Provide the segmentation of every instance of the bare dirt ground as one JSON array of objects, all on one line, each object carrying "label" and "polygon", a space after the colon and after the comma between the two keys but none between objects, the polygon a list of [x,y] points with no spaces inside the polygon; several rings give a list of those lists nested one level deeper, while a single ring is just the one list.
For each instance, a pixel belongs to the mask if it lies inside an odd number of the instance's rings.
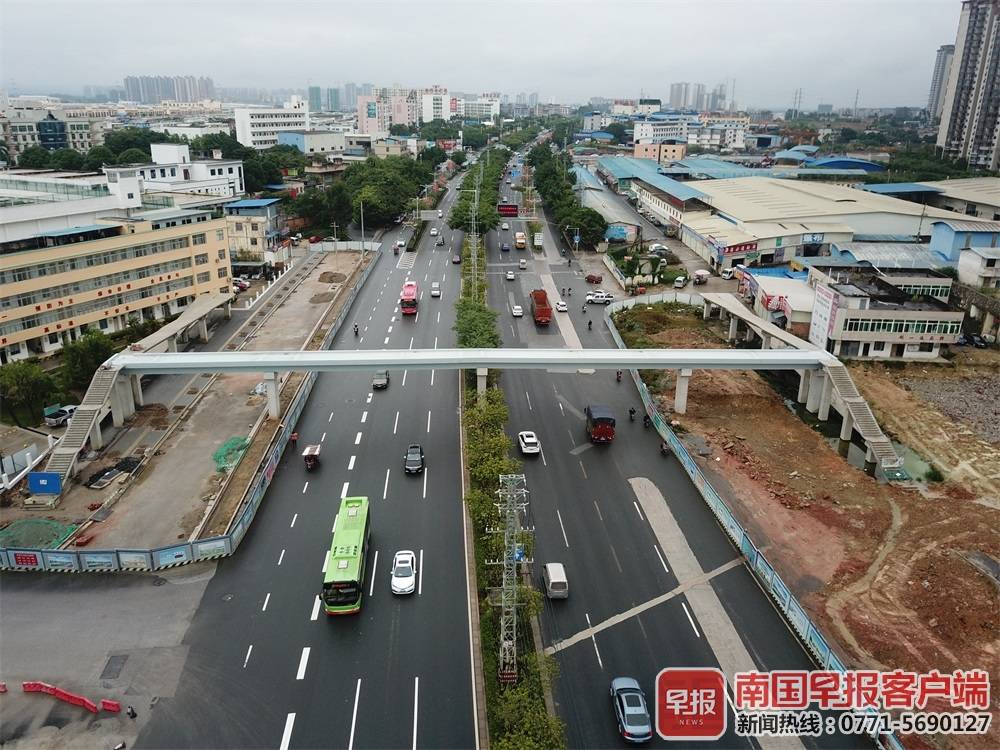
[{"label": "bare dirt ground", "polygon": [[[713,453],[698,461],[804,606],[849,665],[919,671],[982,668],[991,673],[994,718],[989,736],[904,737],[909,746],[988,748],[1000,746],[997,703],[1000,611],[997,583],[968,561],[978,555],[1000,559],[1000,447],[978,437],[974,427],[949,417],[899,381],[920,379],[931,393],[938,377],[957,389],[962,377],[997,378],[997,361],[977,351],[971,361],[944,367],[917,365],[903,369],[851,368],[859,388],[869,401],[885,430],[942,470],[946,478],[941,484],[900,486],[881,483],[846,462],[819,433],[788,409],[770,385],[753,372],[698,371],[691,379],[687,415],[676,417],[685,431],[705,441]],[[622,332],[631,345],[699,348],[724,346],[724,332],[717,322],[705,325],[698,312],[630,311],[634,329]],[[673,403],[673,378],[665,376],[654,390],[661,394],[661,411],[670,415]],[[983,384],[975,382],[952,400],[970,399]]]}]

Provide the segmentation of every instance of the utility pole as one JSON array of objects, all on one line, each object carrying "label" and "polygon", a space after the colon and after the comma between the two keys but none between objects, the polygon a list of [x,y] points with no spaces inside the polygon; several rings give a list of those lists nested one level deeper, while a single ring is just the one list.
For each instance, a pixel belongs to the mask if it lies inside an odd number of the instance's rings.
[{"label": "utility pole", "polygon": [[360,203],[360,220],[362,241],[361,256],[361,261],[364,262],[365,250],[365,242],[364,219],[364,215],[363,200]]},{"label": "utility pole", "polygon": [[487,561],[489,564],[503,565],[501,593],[501,618],[498,678],[501,684],[514,684],[518,679],[517,651],[518,563],[532,563],[526,558],[522,537],[533,530],[521,528],[521,515],[528,506],[524,474],[499,475],[500,488],[497,492],[498,500],[496,504],[503,526],[489,531],[504,534],[504,554],[502,560]]}]

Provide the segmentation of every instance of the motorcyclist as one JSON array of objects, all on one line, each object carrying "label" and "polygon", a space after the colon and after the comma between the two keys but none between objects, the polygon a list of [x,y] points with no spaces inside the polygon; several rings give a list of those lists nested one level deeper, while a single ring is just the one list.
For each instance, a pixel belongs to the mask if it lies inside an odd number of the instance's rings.
[{"label": "motorcyclist", "polygon": [[359,329],[358,324],[354,324],[353,327],[353,331],[355,336],[358,336],[359,332]]},{"label": "motorcyclist", "polygon": [[619,368],[616,372],[616,378],[617,382],[621,382],[623,374],[623,371]]},{"label": "motorcyclist", "polygon": [[648,414],[643,416],[643,425],[648,428],[652,423],[652,421]]},{"label": "motorcyclist", "polygon": [[630,407],[629,410],[629,417],[630,421],[634,421],[636,412],[636,410],[634,407]]},{"label": "motorcyclist", "polygon": [[562,288],[561,291],[562,296],[566,296],[566,288]]},{"label": "motorcyclist", "polygon": [[661,442],[660,447],[660,451],[662,455],[669,455],[670,451],[669,447],[666,442]]},{"label": "motorcyclist", "polygon": [[588,320],[588,331],[592,330],[592,321]]}]

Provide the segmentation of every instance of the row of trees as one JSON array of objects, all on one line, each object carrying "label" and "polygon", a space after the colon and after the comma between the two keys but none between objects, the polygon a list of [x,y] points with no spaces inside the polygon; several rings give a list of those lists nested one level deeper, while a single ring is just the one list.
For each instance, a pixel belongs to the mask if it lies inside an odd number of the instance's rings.
[{"label": "row of trees", "polygon": [[449,217],[449,227],[467,232],[471,231],[472,209],[475,195],[473,189],[478,177],[480,182],[479,200],[477,212],[477,227],[480,233],[496,228],[501,221],[496,207],[499,200],[499,185],[508,156],[504,149],[492,148],[481,154],[476,164],[463,181],[463,190],[453,207]]},{"label": "row of trees", "polygon": [[527,162],[534,170],[534,183],[545,202],[546,210],[552,219],[566,232],[568,228],[579,229],[582,244],[592,247],[603,241],[607,227],[607,222],[601,214],[593,209],[581,206],[573,188],[576,176],[569,170],[569,159],[566,153],[555,154],[547,144],[539,144],[528,153]]},{"label": "row of trees", "polygon": [[464,146],[469,148],[480,149],[489,142],[489,138],[498,134],[498,129],[493,126],[466,124],[458,121],[454,122],[437,119],[418,126],[398,124],[390,126],[390,134],[399,136],[406,135],[416,135],[423,140],[432,141],[457,139],[461,131]]}]

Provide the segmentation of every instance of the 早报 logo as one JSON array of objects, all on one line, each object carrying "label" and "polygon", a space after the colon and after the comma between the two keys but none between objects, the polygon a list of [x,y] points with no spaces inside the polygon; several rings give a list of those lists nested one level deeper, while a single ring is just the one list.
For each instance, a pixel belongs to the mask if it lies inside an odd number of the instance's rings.
[{"label": "\u65e9\u62a5 logo", "polygon": [[722,671],[714,668],[666,668],[659,672],[656,679],[656,730],[664,740],[716,740],[725,733],[727,725],[726,694],[726,681]]}]

